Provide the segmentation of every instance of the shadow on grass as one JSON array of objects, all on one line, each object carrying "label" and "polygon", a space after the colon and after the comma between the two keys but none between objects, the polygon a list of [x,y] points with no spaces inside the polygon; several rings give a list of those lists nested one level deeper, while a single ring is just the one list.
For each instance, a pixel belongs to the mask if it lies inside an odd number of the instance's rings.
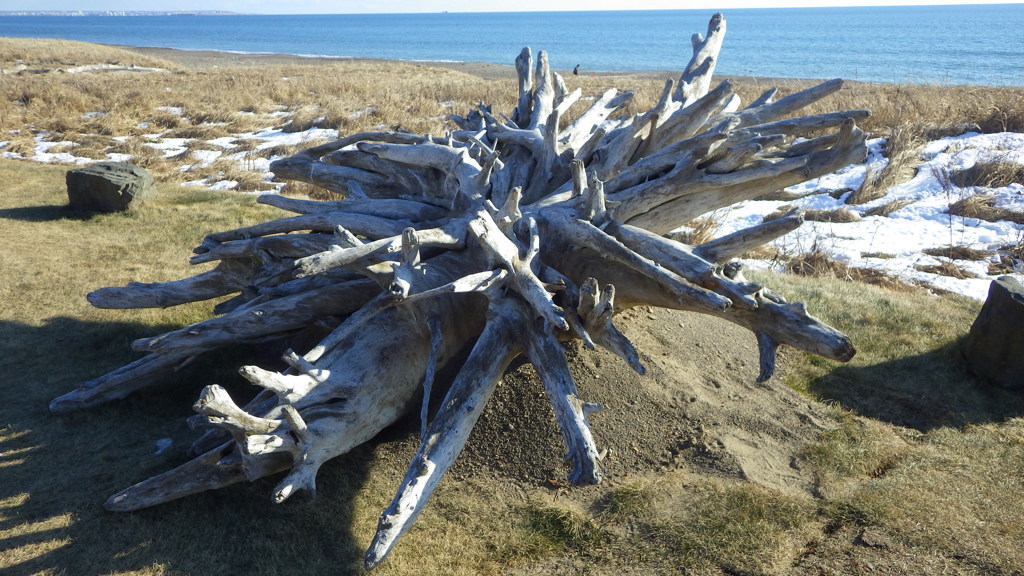
[{"label": "shadow on grass", "polygon": [[859,414],[900,426],[926,431],[941,427],[961,427],[966,425],[1000,421],[1013,417],[1024,415],[1024,393],[1006,390],[989,384],[971,373],[961,355],[962,338],[944,347],[922,354],[868,366],[842,365],[810,383],[808,390],[822,400],[834,402]]},{"label": "shadow on grass", "polygon": [[68,205],[45,205],[43,206],[28,206],[24,207],[0,209],[0,219],[6,219],[30,222],[48,222],[62,220],[88,220],[94,217],[97,213],[93,212],[75,210]]},{"label": "shadow on grass", "polygon": [[[92,323],[69,318],[54,318],[39,326],[0,321],[0,355],[6,359],[0,370],[0,531],[0,572],[7,576],[54,573],[88,576],[129,571],[144,574],[332,574],[361,572],[362,551],[351,530],[355,497],[366,482],[374,448],[366,446],[324,465],[319,476],[316,502],[298,495],[280,506],[269,499],[278,476],[187,497],[140,512],[121,514],[104,511],[102,504],[110,495],[130,485],[173,468],[188,460],[187,449],[198,433],[189,429],[186,420],[203,385],[223,384],[241,404],[256,391],[236,373],[239,365],[262,362],[262,358],[240,349],[213,352],[127,398],[96,408],[59,417],[48,413],[48,401],[74,388],[78,383],[111,371],[139,356],[128,349],[129,341],[174,327],[130,323]],[[157,442],[172,441],[170,449],[159,452]]]}]

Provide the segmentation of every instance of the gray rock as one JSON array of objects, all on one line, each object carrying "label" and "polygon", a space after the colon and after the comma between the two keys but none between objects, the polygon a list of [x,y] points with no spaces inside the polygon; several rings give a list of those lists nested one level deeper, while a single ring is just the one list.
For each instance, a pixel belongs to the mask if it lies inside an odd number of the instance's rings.
[{"label": "gray rock", "polygon": [[1001,387],[1017,390],[1024,390],[1024,287],[1012,276],[1003,276],[992,282],[988,296],[964,343],[963,355],[974,372]]},{"label": "gray rock", "polygon": [[70,206],[78,211],[113,212],[126,210],[133,204],[143,201],[152,195],[154,180],[151,174],[144,169],[129,163],[119,162],[99,162],[88,166],[68,171],[66,175],[66,182]]}]

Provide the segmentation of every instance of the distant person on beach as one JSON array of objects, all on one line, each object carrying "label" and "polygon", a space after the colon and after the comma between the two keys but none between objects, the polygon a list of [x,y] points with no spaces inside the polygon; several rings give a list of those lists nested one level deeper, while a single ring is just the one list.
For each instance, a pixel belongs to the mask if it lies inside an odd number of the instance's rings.
[{"label": "distant person on beach", "polygon": [[578,63],[574,68],[572,72],[573,75],[578,75],[579,73],[579,69],[580,65]]}]

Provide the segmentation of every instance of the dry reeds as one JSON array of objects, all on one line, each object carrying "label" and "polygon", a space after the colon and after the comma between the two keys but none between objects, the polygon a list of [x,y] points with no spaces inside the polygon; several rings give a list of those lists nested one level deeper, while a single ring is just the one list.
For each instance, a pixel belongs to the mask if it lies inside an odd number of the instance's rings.
[{"label": "dry reeds", "polygon": [[693,246],[705,243],[715,238],[717,232],[721,226],[721,222],[712,217],[701,217],[693,220],[685,224],[682,229],[670,235],[670,238],[679,242]]},{"label": "dry reeds", "polygon": [[951,204],[948,210],[949,214],[966,218],[975,218],[991,222],[1008,221],[1024,225],[1024,213],[1005,209],[995,206],[995,201],[993,197],[980,194],[974,194]]},{"label": "dry reeds", "polygon": [[904,199],[891,201],[864,211],[862,215],[866,217],[871,216],[888,216],[901,209],[914,203],[914,200]]},{"label": "dry reeds", "polygon": [[962,187],[978,187],[997,188],[1009,186],[1013,184],[1024,184],[1024,165],[1015,162],[1004,160],[998,160],[989,162],[979,162],[966,169],[956,171],[950,174],[950,179],[953,184]]},{"label": "dry reeds", "polygon": [[919,149],[924,143],[922,128],[906,123],[891,127],[884,148],[884,153],[889,162],[882,168],[877,170],[869,169],[862,184],[847,197],[846,203],[853,205],[863,204],[883,197],[887,190],[903,181],[913,177]]},{"label": "dry reeds", "polygon": [[[821,209],[809,209],[804,211],[804,219],[807,221],[813,221],[831,223],[847,223],[858,222],[862,219],[860,214],[853,210],[846,207],[839,207],[839,208],[827,210]],[[764,221],[770,221],[787,215],[794,207],[790,205],[784,205],[764,217]]]},{"label": "dry reeds", "polygon": [[980,250],[964,246],[947,246],[927,249],[921,251],[925,254],[935,257],[943,257],[952,260],[958,260],[979,261],[987,259],[993,256],[994,252],[987,250]]},{"label": "dry reeds", "polygon": [[822,278],[832,278],[845,281],[854,281],[877,286],[899,292],[920,292],[919,288],[904,282],[882,271],[869,268],[855,268],[833,258],[823,250],[814,249],[790,258],[783,263],[783,267],[786,271],[799,276]]},{"label": "dry reeds", "polygon": [[918,265],[914,266],[915,269],[923,272],[950,277],[958,279],[966,279],[976,277],[972,274],[967,272],[951,262],[943,261],[938,264],[924,265]]}]

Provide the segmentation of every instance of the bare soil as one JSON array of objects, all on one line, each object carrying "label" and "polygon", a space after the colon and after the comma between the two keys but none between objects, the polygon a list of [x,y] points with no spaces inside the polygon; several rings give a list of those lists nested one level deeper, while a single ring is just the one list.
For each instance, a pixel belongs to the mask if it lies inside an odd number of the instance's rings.
[{"label": "bare soil", "polygon": [[[643,306],[617,316],[618,325],[636,346],[648,373],[639,376],[623,361],[603,349],[588,350],[578,341],[569,342],[566,350],[582,399],[605,408],[588,418],[599,450],[608,450],[603,462],[606,482],[613,484],[639,477],[674,471],[746,480],[792,495],[813,496],[814,477],[800,462],[801,451],[816,440],[829,425],[826,407],[784,386],[782,374],[767,383],[757,383],[758,355],[754,334],[719,318]],[[485,478],[533,487],[557,488],[565,485],[568,472],[562,438],[543,387],[531,364],[520,364],[506,374],[470,436],[467,447],[449,473],[452,479]],[[410,421],[396,434],[398,442],[378,450],[381,457],[399,459],[405,466],[416,448],[418,422]]]}]

